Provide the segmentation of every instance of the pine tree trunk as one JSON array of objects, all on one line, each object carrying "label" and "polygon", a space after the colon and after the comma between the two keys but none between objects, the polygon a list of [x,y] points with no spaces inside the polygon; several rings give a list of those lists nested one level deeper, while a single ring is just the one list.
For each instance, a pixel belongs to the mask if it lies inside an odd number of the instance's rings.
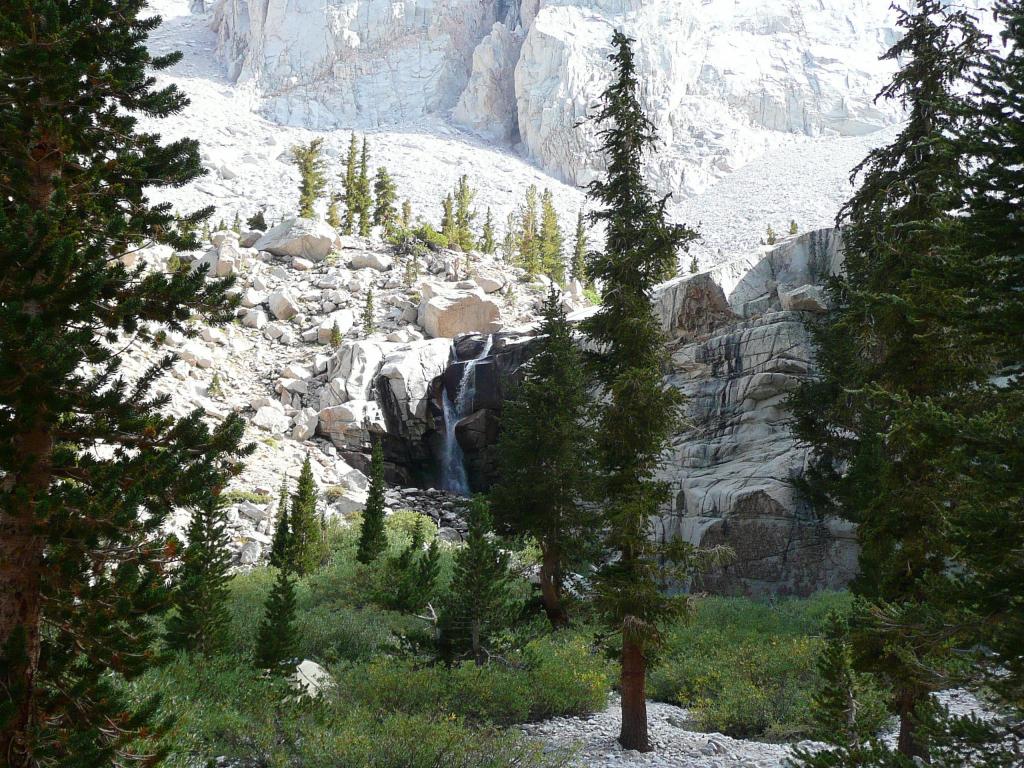
[{"label": "pine tree trunk", "polygon": [[474,618],[471,624],[471,647],[475,662],[477,666],[483,666],[485,660],[481,640],[481,635],[480,622]]},{"label": "pine tree trunk", "polygon": [[549,548],[544,550],[540,572],[540,581],[543,605],[547,616],[553,628],[558,629],[568,625],[568,618],[561,599],[561,587],[559,575],[559,558],[557,549]]},{"label": "pine tree trunk", "polygon": [[915,716],[915,710],[918,703],[918,698],[912,690],[902,690],[898,694],[899,731],[897,745],[897,752],[912,758],[917,757],[928,762],[928,750],[917,740],[917,732],[918,726]]},{"label": "pine tree trunk", "polygon": [[[32,415],[31,428],[13,437],[14,447],[23,464],[8,471],[0,490],[5,497],[0,505],[0,656],[8,666],[0,684],[14,705],[12,716],[0,723],[0,763],[12,768],[31,765],[33,761],[28,753],[30,731],[33,726],[35,683],[40,657],[41,591],[45,537],[42,532],[45,521],[37,519],[38,500],[48,491],[51,481],[52,433],[45,408]],[[30,179],[26,203],[35,211],[46,211],[52,200],[63,157],[59,144],[47,131],[37,134],[30,148],[27,169]],[[23,360],[13,363],[16,368],[26,369],[38,365],[38,361]],[[41,313],[42,307],[28,303],[25,311]]]},{"label": "pine tree trunk", "polygon": [[648,736],[645,683],[646,673],[646,659],[641,646],[633,640],[624,637],[621,660],[621,697],[622,720],[619,740],[624,749],[630,749],[642,752],[650,751]]},{"label": "pine tree trunk", "polygon": [[37,500],[49,486],[52,439],[47,429],[38,428],[20,438],[19,449],[28,469],[19,475],[12,472],[5,479],[3,490],[6,497],[0,511],[0,654],[9,665],[0,684],[15,705],[13,715],[0,725],[0,763],[13,767],[32,764],[27,752],[29,732],[32,726],[35,677],[38,669],[40,650],[41,584],[45,538],[41,532],[41,524],[36,518]]}]

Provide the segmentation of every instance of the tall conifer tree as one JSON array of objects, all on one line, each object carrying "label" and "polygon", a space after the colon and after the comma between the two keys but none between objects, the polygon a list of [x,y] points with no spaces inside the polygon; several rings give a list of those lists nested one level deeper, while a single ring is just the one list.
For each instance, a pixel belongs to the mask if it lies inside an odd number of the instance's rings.
[{"label": "tall conifer tree", "polygon": [[368,139],[364,136],[362,146],[358,177],[356,182],[357,194],[357,203],[359,235],[363,237],[369,237],[372,221],[373,209],[372,183],[370,178],[369,163],[369,150]]},{"label": "tall conifer tree", "polygon": [[270,565],[281,568],[291,564],[290,557],[290,544],[291,528],[289,520],[289,501],[290,497],[288,491],[287,476],[282,481],[277,510],[277,517],[274,535],[272,539],[269,561]]},{"label": "tall conifer tree", "polygon": [[367,501],[363,511],[363,518],[357,550],[357,560],[364,564],[370,564],[383,552],[387,545],[387,538],[384,524],[385,488],[383,447],[380,440],[375,440],[372,448],[370,482]]},{"label": "tall conifer tree", "polygon": [[449,601],[442,611],[440,623],[445,642],[453,651],[466,647],[478,666],[486,661],[486,647],[494,632],[506,626],[511,617],[513,605],[511,597],[513,580],[509,570],[509,554],[501,549],[493,535],[492,520],[486,499],[478,495],[472,502],[468,511],[468,528],[465,546],[455,555]]},{"label": "tall conifer tree", "polygon": [[491,208],[487,207],[482,231],[482,235],[478,247],[484,254],[493,255],[496,249],[495,234]]},{"label": "tall conifer tree", "polygon": [[343,178],[345,210],[342,232],[346,235],[352,235],[355,230],[356,221],[360,210],[359,195],[359,143],[356,134],[352,133],[347,154]]},{"label": "tall conifer tree", "polygon": [[589,283],[587,278],[586,263],[586,258],[588,246],[587,234],[585,226],[585,220],[582,208],[578,213],[574,242],[574,248],[570,274],[571,278],[585,285]]},{"label": "tall conifer tree", "polygon": [[187,543],[179,570],[175,576],[174,612],[168,620],[166,639],[169,646],[174,649],[211,655],[225,646],[229,621],[226,605],[231,557],[227,547],[226,517],[221,502],[212,493],[209,498],[193,510],[187,533]]},{"label": "tall conifer tree", "polygon": [[1024,511],[1024,342],[1024,302],[1019,294],[1024,283],[1024,111],[1024,1],[996,0],[992,8],[1003,30],[999,48],[988,52],[973,78],[969,124],[961,150],[975,161],[968,182],[965,228],[970,232],[963,256],[967,266],[963,282],[968,299],[965,316],[986,353],[989,375],[957,398],[960,433],[966,436],[951,458],[958,484],[952,536],[960,542],[965,577],[959,585],[961,602],[969,607],[967,625],[980,630],[979,639],[994,657],[984,661],[998,670],[987,682],[1011,706],[1024,711],[1024,660],[1018,650],[1024,646]]},{"label": "tall conifer tree", "polygon": [[0,178],[4,189],[0,201],[0,519],[0,755],[12,767],[76,760],[103,765],[120,753],[127,763],[141,742],[132,743],[152,710],[133,712],[111,673],[132,677],[150,664],[153,624],[148,617],[165,607],[163,522],[175,507],[196,505],[231,473],[245,425],[232,415],[211,432],[198,412],[179,420],[166,414],[167,397],[153,394],[150,387],[171,364],[165,359],[139,379],[119,368],[125,340],[151,345],[161,330],[189,333],[188,323],[197,315],[211,323],[227,322],[233,314],[226,281],[207,281],[204,271],[147,272],[144,265],[129,269],[118,258],[147,242],[160,242],[186,252],[200,247],[192,233],[211,211],[183,215],[176,227],[171,205],[150,203],[149,188],[181,186],[203,175],[197,143],[190,138],[162,144],[158,135],[139,131],[138,117],[158,118],[180,112],[188,102],[174,86],[154,89],[152,73],[179,62],[181,54],[151,56],[145,38],[161,22],[158,16],[142,18],[143,0],[102,0],[85,5],[59,0],[11,0],[0,5]]},{"label": "tall conifer tree", "polygon": [[459,245],[458,240],[458,235],[454,211],[454,200],[450,193],[442,200],[442,210],[441,233],[444,237],[449,248],[458,249]]},{"label": "tall conifer tree", "polygon": [[563,237],[554,205],[552,192],[548,189],[544,189],[541,200],[540,259],[544,274],[556,283],[561,284],[565,282],[564,246]]},{"label": "tall conifer tree", "polygon": [[883,56],[902,65],[881,97],[898,100],[908,111],[908,123],[891,145],[874,150],[854,172],[862,184],[840,214],[846,242],[845,273],[828,287],[834,309],[816,335],[822,378],[803,387],[794,400],[798,431],[816,450],[816,464],[807,488],[821,512],[834,512],[859,524],[860,573],[852,588],[862,599],[850,626],[857,669],[874,674],[893,691],[891,707],[900,720],[898,751],[907,757],[927,758],[926,740],[918,736],[917,712],[943,680],[942,668],[952,640],[949,621],[952,571],[948,568],[956,544],[949,535],[949,491],[934,460],[946,438],[924,414],[955,392],[978,382],[983,370],[955,298],[956,264],[965,231],[952,213],[962,204],[968,160],[960,151],[955,137],[962,132],[964,104],[956,94],[960,80],[979,57],[979,36],[970,16],[937,0],[918,0],[912,10],[899,10],[899,23],[906,35]]},{"label": "tall conifer tree", "polygon": [[312,218],[315,214],[315,203],[322,196],[326,182],[324,174],[325,165],[322,156],[322,139],[316,138],[307,145],[297,145],[292,148],[292,154],[300,173],[299,208],[299,215],[305,218]]},{"label": "tall conifer tree", "polygon": [[593,561],[598,543],[599,527],[595,512],[582,503],[589,475],[588,457],[592,456],[592,436],[585,420],[590,404],[581,354],[573,341],[571,329],[561,305],[561,294],[552,284],[543,306],[536,353],[529,361],[524,379],[503,407],[501,433],[496,450],[500,466],[500,480],[492,492],[495,518],[503,530],[533,537],[540,545],[542,556],[540,576],[543,604],[553,627],[566,625],[568,617],[563,601],[563,579],[569,569],[579,569]]},{"label": "tall conifer tree", "polygon": [[472,250],[475,244],[475,239],[472,232],[472,223],[478,214],[472,209],[472,204],[475,194],[469,184],[468,176],[462,175],[459,179],[454,192],[454,221],[455,243],[449,243],[450,247],[466,252]]},{"label": "tall conifer tree", "polygon": [[656,143],[655,131],[638,100],[639,87],[630,39],[616,30],[609,59],[614,73],[595,118],[608,168],[605,178],[593,182],[588,189],[596,208],[591,218],[606,223],[606,249],[590,253],[587,273],[602,286],[602,307],[585,325],[584,330],[603,351],[594,366],[604,397],[597,429],[606,531],[605,547],[619,556],[598,572],[597,605],[608,625],[622,634],[621,670],[622,718],[620,742],[627,749],[649,750],[645,694],[647,658],[659,635],[658,626],[678,611],[680,602],[662,592],[659,559],[684,552],[661,552],[651,538],[651,521],[669,497],[667,485],[654,479],[661,455],[678,420],[680,393],[662,383],[662,368],[666,361],[665,338],[651,308],[651,289],[676,265],[677,251],[698,236],[691,228],[666,222],[666,198],[655,198],[642,176],[643,155]]},{"label": "tall conifer tree", "polygon": [[278,569],[274,584],[265,604],[263,621],[260,626],[257,637],[254,661],[256,668],[270,670],[275,673],[282,674],[288,671],[288,663],[297,655],[298,638],[295,625],[296,605],[293,573],[289,567]]},{"label": "tall conifer tree", "polygon": [[301,576],[312,572],[322,564],[326,554],[326,547],[323,528],[320,518],[316,511],[317,495],[316,483],[312,473],[310,460],[308,455],[302,466],[295,494],[293,495],[288,524],[289,528],[288,540],[291,566],[295,573]]},{"label": "tall conifer tree", "polygon": [[385,166],[380,166],[377,171],[374,186],[374,193],[375,197],[373,219],[374,225],[384,227],[386,233],[391,231],[396,226],[397,214],[395,207],[396,197],[396,187]]},{"label": "tall conifer tree", "polygon": [[531,185],[527,190],[524,204],[520,210],[518,226],[519,230],[515,242],[518,249],[518,266],[524,269],[530,275],[539,274],[542,268],[540,248],[540,237],[537,206],[537,189],[536,185]]}]

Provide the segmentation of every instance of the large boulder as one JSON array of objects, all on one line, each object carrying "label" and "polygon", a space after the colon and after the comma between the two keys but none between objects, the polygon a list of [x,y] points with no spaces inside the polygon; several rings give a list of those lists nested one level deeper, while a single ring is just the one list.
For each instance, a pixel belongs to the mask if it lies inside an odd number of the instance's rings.
[{"label": "large boulder", "polygon": [[287,287],[275,291],[271,293],[268,299],[268,305],[273,315],[279,320],[286,321],[298,314],[299,310],[299,306],[297,300]]},{"label": "large boulder", "polygon": [[317,341],[322,344],[327,344],[331,342],[331,338],[336,326],[339,334],[343,337],[350,331],[354,323],[354,316],[352,311],[346,308],[333,311],[322,320],[317,328]]},{"label": "large boulder", "polygon": [[476,332],[494,332],[500,329],[500,309],[497,303],[488,297],[482,289],[476,285],[464,288],[443,288],[431,283],[425,283],[423,289],[418,314],[418,323],[428,335],[434,338],[453,338],[461,334]]},{"label": "large boulder", "polygon": [[265,251],[277,256],[293,258],[297,257],[316,262],[323,261],[332,251],[340,248],[340,240],[334,229],[324,222],[305,218],[287,218],[264,234],[253,246],[256,250]]},{"label": "large boulder", "polygon": [[328,438],[337,446],[343,448],[360,448],[371,439],[371,435],[383,433],[386,429],[380,407],[375,402],[366,400],[358,401],[354,400],[346,403],[321,409],[319,413],[318,433]]},{"label": "large boulder", "polygon": [[351,269],[362,269],[367,268],[379,271],[385,271],[391,269],[393,262],[393,258],[385,254],[369,251],[362,251],[353,255],[350,262]]},{"label": "large boulder", "polygon": [[678,278],[660,286],[655,293],[654,303],[655,311],[661,322],[662,329],[670,339],[691,339],[703,337],[723,323],[738,319],[729,304],[722,289],[707,272]]},{"label": "large boulder", "polygon": [[779,288],[779,298],[783,310],[812,312],[820,314],[828,312],[828,307],[822,289],[815,285],[805,285],[791,289]]}]

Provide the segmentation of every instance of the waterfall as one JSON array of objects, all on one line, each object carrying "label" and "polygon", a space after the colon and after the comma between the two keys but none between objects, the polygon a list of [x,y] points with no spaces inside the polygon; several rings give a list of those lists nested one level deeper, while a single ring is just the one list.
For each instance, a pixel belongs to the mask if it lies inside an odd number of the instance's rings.
[{"label": "waterfall", "polygon": [[[491,349],[493,340],[492,336],[488,335],[480,353],[474,358],[465,362],[463,372],[457,389],[454,404],[449,396],[446,388],[442,387],[442,404],[445,426],[441,473],[441,488],[467,497],[470,492],[462,448],[459,444],[456,435],[457,423],[472,413],[475,397],[475,366],[488,355]],[[456,354],[455,362],[459,362]]]}]

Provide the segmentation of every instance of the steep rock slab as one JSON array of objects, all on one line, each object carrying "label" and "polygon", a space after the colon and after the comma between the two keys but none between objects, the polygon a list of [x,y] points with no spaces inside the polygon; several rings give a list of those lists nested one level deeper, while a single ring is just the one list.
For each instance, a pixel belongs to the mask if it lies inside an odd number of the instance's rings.
[{"label": "steep rock slab", "polygon": [[800,382],[814,373],[814,356],[804,312],[771,312],[759,318],[723,326],[706,339],[681,344],[673,353],[670,382],[687,396],[687,429],[675,437],[661,476],[674,488],[675,496],[671,511],[658,523],[661,535],[686,539],[702,545],[728,544],[736,551],[736,563],[704,577],[704,586],[719,592],[807,594],[818,589],[842,587],[855,573],[856,549],[851,527],[836,520],[822,520],[796,495],[792,482],[804,473],[809,450],[798,443],[791,430],[786,400]]}]

